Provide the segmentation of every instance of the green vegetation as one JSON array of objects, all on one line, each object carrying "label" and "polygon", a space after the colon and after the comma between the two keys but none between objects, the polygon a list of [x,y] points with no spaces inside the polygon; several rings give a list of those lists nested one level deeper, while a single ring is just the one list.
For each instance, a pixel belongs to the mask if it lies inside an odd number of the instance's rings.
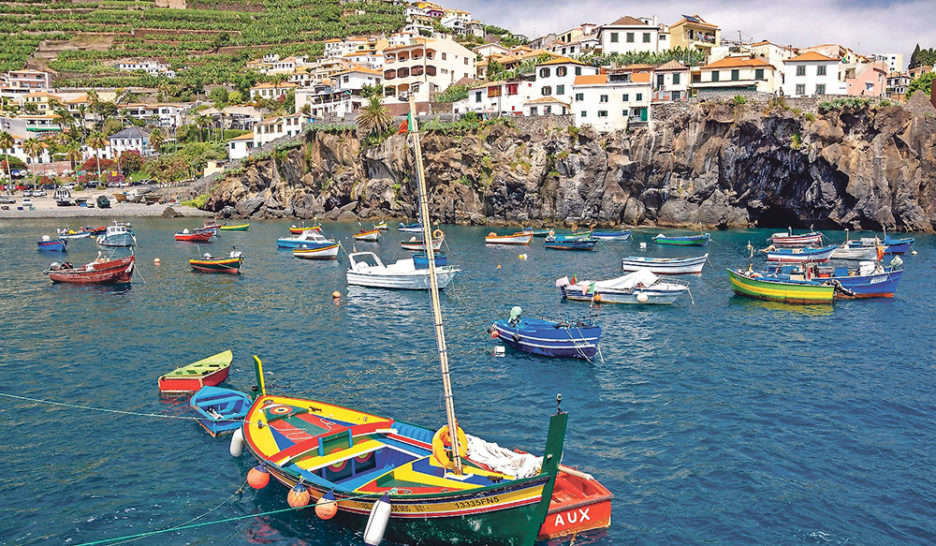
[{"label": "green vegetation", "polygon": [[919,44],[916,44],[915,48],[910,58],[909,67],[911,69],[921,66],[932,66],[936,65],[936,48],[924,49],[920,48]]},{"label": "green vegetation", "polygon": [[853,97],[851,98],[841,98],[830,101],[826,101],[819,104],[818,108],[820,113],[826,114],[834,110],[851,109],[857,110],[866,108],[872,103],[871,99],[866,99]]},{"label": "green vegetation", "polygon": [[798,133],[793,133],[791,136],[791,145],[794,149],[798,149],[801,146],[802,142],[802,138],[800,134]]},{"label": "green vegetation", "polygon": [[815,113],[807,112],[804,116],[805,119],[810,122],[815,121],[816,117]]},{"label": "green vegetation", "polygon": [[452,85],[442,93],[436,97],[436,101],[445,103],[458,101],[468,97],[469,90],[467,85]]},{"label": "green vegetation", "polygon": [[932,72],[924,74],[912,81],[908,88],[907,95],[908,100],[916,91],[920,91],[925,94],[929,94],[934,78],[936,78],[936,73]]},{"label": "green vegetation", "polygon": [[643,52],[633,52],[622,54],[615,53],[607,55],[589,55],[581,57],[580,61],[597,66],[605,66],[613,64],[621,66],[633,64],[662,64],[674,59],[685,65],[697,66],[704,63],[704,53],[695,49],[686,49],[677,47],[661,53]]},{"label": "green vegetation", "polygon": [[509,48],[518,45],[525,45],[529,40],[528,38],[522,35],[516,35],[505,29],[491,25],[484,25],[484,31],[486,35],[492,35],[497,37],[497,41],[502,45]]},{"label": "green vegetation", "polygon": [[737,95],[732,98],[732,103],[737,106],[746,104],[747,101],[746,98],[740,95]]}]

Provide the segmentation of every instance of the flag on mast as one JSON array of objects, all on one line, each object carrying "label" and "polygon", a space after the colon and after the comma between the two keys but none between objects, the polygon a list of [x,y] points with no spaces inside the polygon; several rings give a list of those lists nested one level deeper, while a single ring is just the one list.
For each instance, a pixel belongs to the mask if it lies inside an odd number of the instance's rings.
[{"label": "flag on mast", "polygon": [[398,134],[406,134],[413,131],[413,124],[412,111],[409,111],[406,117],[400,125],[398,130]]}]

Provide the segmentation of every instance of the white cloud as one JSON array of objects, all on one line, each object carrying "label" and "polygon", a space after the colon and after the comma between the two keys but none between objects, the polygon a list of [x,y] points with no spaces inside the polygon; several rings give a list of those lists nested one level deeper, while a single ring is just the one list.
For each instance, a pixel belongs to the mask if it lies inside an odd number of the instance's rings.
[{"label": "white cloud", "polygon": [[812,0],[790,0],[778,2],[758,2],[735,0],[697,0],[693,2],[672,2],[664,0],[644,7],[628,6],[608,0],[530,0],[494,2],[490,0],[461,0],[458,7],[469,11],[484,23],[499,26],[532,38],[551,32],[561,32],[584,22],[605,24],[625,15],[639,17],[657,15],[662,23],[671,24],[679,20],[683,13],[697,13],[708,21],[720,26],[723,38],[737,40],[739,29],[743,39],[768,40],[782,45],[807,46],[825,43],[837,43],[850,47],[863,54],[880,53],[904,53],[906,63],[916,43],[925,48],[936,47],[936,5],[930,0],[915,0],[885,4],[878,2],[827,2]]}]

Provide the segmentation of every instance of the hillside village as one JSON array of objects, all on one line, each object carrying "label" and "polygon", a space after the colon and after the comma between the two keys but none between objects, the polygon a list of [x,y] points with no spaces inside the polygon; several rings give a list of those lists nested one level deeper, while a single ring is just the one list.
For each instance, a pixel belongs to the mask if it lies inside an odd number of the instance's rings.
[{"label": "hillside village", "polygon": [[[848,98],[902,103],[915,81],[931,81],[936,59],[925,50],[908,68],[902,54],[858,52],[840,44],[779,44],[768,40],[726,40],[718,23],[695,13],[668,24],[653,16],[621,16],[599,24],[587,23],[531,39],[479,22],[468,12],[428,2],[391,3],[404,22],[397,31],[317,40],[314,51],[289,55],[271,52],[249,59],[231,80],[187,87],[172,84],[193,68],[155,56],[111,59],[105,62],[107,72],[135,77],[151,86],[104,87],[75,85],[75,79],[49,69],[37,70],[30,61],[3,74],[0,80],[0,153],[13,158],[0,169],[12,175],[14,162],[32,174],[93,177],[89,164],[106,172],[98,177],[150,176],[167,182],[201,175],[209,161],[238,160],[271,142],[298,135],[310,124],[350,122],[377,99],[393,117],[406,114],[410,97],[414,97],[418,114],[442,113],[450,117],[570,116],[575,127],[589,126],[601,132],[619,131],[653,122],[655,108],[668,103],[725,99],[738,102],[769,97],[812,97],[825,101]],[[366,9],[348,4],[341,17],[366,17]],[[915,84],[929,94],[929,86]]]}]

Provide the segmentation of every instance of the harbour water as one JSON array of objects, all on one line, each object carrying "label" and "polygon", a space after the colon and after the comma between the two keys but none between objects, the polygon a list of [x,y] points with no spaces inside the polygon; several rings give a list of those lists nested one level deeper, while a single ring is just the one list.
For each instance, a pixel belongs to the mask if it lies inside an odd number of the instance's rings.
[{"label": "harbour water", "polygon": [[[611,529],[577,538],[576,544],[807,543],[856,544],[932,544],[936,539],[936,344],[933,337],[936,236],[919,235],[895,299],[838,302],[833,306],[790,306],[733,297],[724,269],[748,265],[747,241],[761,247],[772,230],[713,232],[704,274],[688,278],[693,296],[662,307],[603,306],[592,312],[603,327],[602,362],[538,358],[509,350],[497,359],[485,328],[519,304],[528,316],[559,319],[589,314],[588,305],[560,301],[554,280],[564,275],[595,279],[619,276],[622,255],[696,255],[703,249],[659,248],[649,240],[660,230],[639,230],[629,242],[602,242],[596,252],[575,253],[544,250],[539,238],[529,247],[485,248],[483,237],[491,228],[445,226],[450,261],[463,269],[442,296],[459,421],[467,432],[511,447],[541,453],[557,392],[570,416],[564,463],[593,474],[615,494]],[[286,508],[284,487],[239,491],[253,460],[230,458],[227,439],[212,439],[194,422],[169,418],[188,415],[186,398],[159,397],[155,378],[175,367],[230,348],[236,357],[227,387],[248,389],[253,383],[250,355],[264,359],[270,391],[323,399],[435,428],[445,423],[428,294],[346,287],[344,255],[336,262],[306,262],[274,247],[289,222],[253,222],[248,232],[223,232],[219,241],[199,248],[220,255],[235,245],[246,257],[241,276],[194,274],[186,261],[200,254],[195,244],[174,242],[171,234],[196,220],[135,219],[139,276],[130,288],[55,286],[40,272],[61,255],[36,252],[36,240],[62,223],[52,219],[0,222],[0,394],[147,414],[140,417],[3,397],[0,407],[0,544],[75,544]],[[360,544],[361,532],[320,521],[309,511],[243,519],[150,537],[143,544]],[[378,245],[350,241],[357,224],[325,224],[325,234],[340,239],[347,250],[375,249],[386,262],[404,256],[394,225]],[[67,259],[76,265],[91,260],[98,250],[91,240],[70,241]],[[331,301],[334,289],[343,293],[340,303]],[[843,233],[827,232],[837,242]]]}]

